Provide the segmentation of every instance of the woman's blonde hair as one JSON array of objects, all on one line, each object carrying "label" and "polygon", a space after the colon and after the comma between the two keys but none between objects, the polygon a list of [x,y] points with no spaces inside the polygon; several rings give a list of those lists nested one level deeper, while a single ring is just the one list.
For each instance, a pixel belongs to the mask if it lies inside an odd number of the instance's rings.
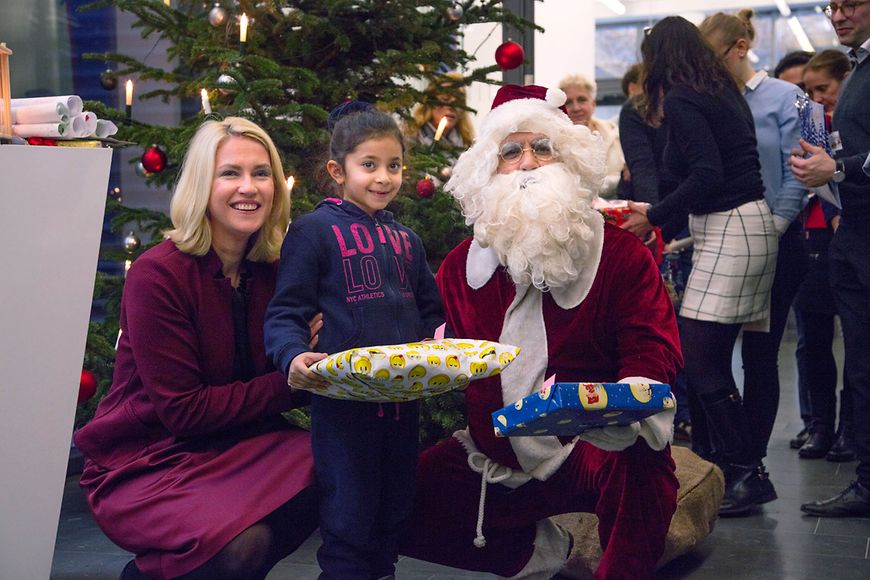
[{"label": "woman's blonde hair", "polygon": [[[457,122],[455,127],[466,146],[470,146],[474,140],[474,130],[468,110],[464,108],[466,104],[464,87],[457,90],[457,98],[453,105],[457,112]],[[413,124],[409,128],[408,134],[415,134],[431,120],[432,112],[435,106],[425,103],[420,103],[415,108],[412,115]],[[444,86],[463,79],[462,73],[454,71],[444,73],[443,78],[430,80],[425,92],[431,95],[438,95]]]},{"label": "woman's blonde hair", "polygon": [[705,18],[699,26],[700,33],[708,40],[714,35],[718,35],[721,42],[726,45],[732,45],[741,39],[745,39],[750,46],[754,43],[756,32],[751,20],[755,12],[750,8],[745,8],[738,11],[736,15],[719,12]]},{"label": "woman's blonde hair", "polygon": [[205,121],[197,130],[190,142],[170,204],[170,215],[174,228],[164,233],[182,252],[198,256],[205,255],[211,247],[212,235],[207,210],[213,182],[217,149],[229,137],[244,137],[260,143],[269,154],[274,190],[271,212],[259,232],[247,256],[250,261],[268,262],[277,261],[290,218],[290,197],[279,154],[271,138],[261,127],[246,119],[238,117],[228,117],[222,120]]},{"label": "woman's blonde hair", "polygon": [[594,101],[597,94],[597,86],[595,82],[584,75],[578,74],[573,74],[565,77],[558,83],[558,88],[564,91],[569,87],[580,87],[589,93],[590,98]]}]

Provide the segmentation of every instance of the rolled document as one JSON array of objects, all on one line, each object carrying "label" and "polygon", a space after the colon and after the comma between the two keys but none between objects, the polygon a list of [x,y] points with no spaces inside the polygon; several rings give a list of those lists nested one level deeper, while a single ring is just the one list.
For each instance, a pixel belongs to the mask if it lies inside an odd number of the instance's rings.
[{"label": "rolled document", "polygon": [[43,123],[41,124],[20,124],[12,126],[13,134],[24,138],[31,137],[58,138],[70,138],[71,132],[69,123]]},{"label": "rolled document", "polygon": [[54,96],[29,98],[11,99],[11,106],[12,110],[22,107],[45,103],[61,103],[68,109],[70,118],[82,113],[83,109],[83,103],[81,97],[74,95],[67,95],[65,96]]},{"label": "rolled document", "polygon": [[86,128],[84,116],[82,114],[71,117],[68,131],[64,136],[65,139],[70,139],[79,138],[85,136],[85,132]]},{"label": "rolled document", "polygon": [[112,122],[108,120],[98,119],[97,124],[95,132],[95,137],[102,139],[112,136],[116,134],[118,130],[117,126]]},{"label": "rolled document", "polygon": [[68,121],[70,117],[68,108],[65,104],[58,102],[56,103],[41,103],[14,108],[12,110],[12,124],[18,124],[64,123]]},{"label": "rolled document", "polygon": [[76,119],[81,119],[81,126],[79,131],[75,132],[73,136],[77,138],[89,137],[94,135],[96,130],[98,121],[95,114],[87,111],[85,111],[73,119],[73,126],[76,127]]}]

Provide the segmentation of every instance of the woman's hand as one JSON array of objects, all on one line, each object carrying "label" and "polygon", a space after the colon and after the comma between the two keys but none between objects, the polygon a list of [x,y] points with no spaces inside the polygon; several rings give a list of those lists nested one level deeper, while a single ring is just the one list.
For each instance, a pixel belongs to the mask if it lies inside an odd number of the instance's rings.
[{"label": "woman's hand", "polygon": [[325,379],[316,374],[308,368],[312,364],[327,357],[327,353],[305,352],[296,356],[291,362],[288,372],[288,383],[291,388],[302,388],[308,390],[325,387],[329,384]]},{"label": "woman's hand", "polygon": [[647,218],[647,211],[650,204],[629,201],[628,204],[631,211],[626,221],[620,227],[637,235],[640,239],[645,240],[650,231],[654,228]]},{"label": "woman's hand", "polygon": [[319,332],[323,326],[323,315],[321,311],[315,315],[309,322],[310,334],[310,340],[308,344],[309,348],[313,350],[319,342]]}]

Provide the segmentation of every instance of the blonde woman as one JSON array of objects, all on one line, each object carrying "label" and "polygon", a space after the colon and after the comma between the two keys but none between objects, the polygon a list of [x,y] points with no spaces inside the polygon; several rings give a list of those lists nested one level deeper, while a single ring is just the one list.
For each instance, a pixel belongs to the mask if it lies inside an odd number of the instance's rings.
[{"label": "blonde woman", "polygon": [[123,571],[121,578],[263,578],[271,567],[301,544],[317,526],[317,505],[309,433],[288,425],[279,414],[305,402],[305,396],[288,388],[285,374],[275,371],[265,357],[263,342],[264,312],[274,289],[279,251],[289,221],[290,201],[279,157],[272,140],[259,126],[243,118],[204,122],[191,141],[171,204],[172,229],[165,240],[139,257],[129,271],[123,294],[114,381],[91,421],[75,434],[75,442],[86,458],[81,485],[98,524],[111,540],[137,556]]},{"label": "blonde woman", "polygon": [[470,147],[474,140],[474,130],[470,115],[465,107],[465,92],[463,88],[451,93],[446,91],[445,87],[461,80],[463,76],[457,72],[450,72],[445,74],[443,80],[430,82],[425,92],[433,97],[436,103],[427,102],[417,105],[414,110],[412,120],[405,133],[409,140],[424,145],[429,145],[433,143],[437,128],[443,117],[446,119],[442,138],[443,142],[453,147],[464,149]]},{"label": "blonde woman", "polygon": [[565,104],[566,112],[574,124],[582,124],[600,135],[603,141],[606,153],[606,173],[603,187],[599,193],[600,197],[607,199],[616,199],[620,179],[625,163],[616,123],[592,117],[596,107],[596,98],[597,86],[594,81],[582,75],[576,74],[567,76],[560,81],[559,88],[565,92],[568,99]]}]

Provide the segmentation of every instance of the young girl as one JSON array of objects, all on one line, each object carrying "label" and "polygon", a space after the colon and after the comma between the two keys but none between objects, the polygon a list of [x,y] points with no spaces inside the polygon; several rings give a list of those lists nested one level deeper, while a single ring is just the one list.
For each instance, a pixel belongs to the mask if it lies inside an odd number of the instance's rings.
[{"label": "young girl", "polygon": [[[312,211],[293,222],[284,241],[276,291],[268,309],[265,329],[267,350],[278,368],[286,371],[291,386],[312,387],[321,382],[307,367],[328,355],[309,351],[309,318],[321,311],[325,322],[318,343],[324,352],[335,353],[349,348],[410,342],[430,337],[443,320],[439,295],[420,238],[410,229],[394,221],[386,208],[401,188],[404,150],[402,135],[393,118],[366,105],[353,104],[333,113],[338,119],[333,128],[327,172],[341,190],[343,199],[325,199]],[[341,400],[312,396],[312,442],[316,473],[323,492],[320,508],[320,527],[323,543],[317,554],[323,579],[368,580],[393,576],[399,540],[408,522],[413,503],[418,434],[418,406],[416,402],[389,404]]]}]

